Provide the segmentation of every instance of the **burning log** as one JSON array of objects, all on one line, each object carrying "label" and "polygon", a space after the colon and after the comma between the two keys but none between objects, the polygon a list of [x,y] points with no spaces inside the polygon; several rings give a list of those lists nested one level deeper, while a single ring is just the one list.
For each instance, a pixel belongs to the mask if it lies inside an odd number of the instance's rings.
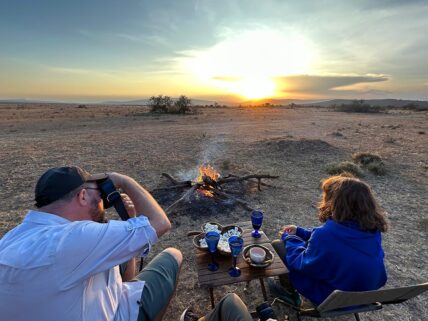
[{"label": "burning log", "polygon": [[157,191],[190,188],[181,197],[170,205],[166,210],[167,213],[171,213],[182,203],[190,201],[190,198],[195,192],[205,197],[213,197],[218,196],[221,198],[225,198],[230,200],[244,208],[245,210],[252,211],[253,209],[248,203],[241,199],[231,195],[227,191],[223,189],[222,185],[233,183],[242,183],[245,181],[252,181],[256,178],[257,182],[258,190],[261,191],[261,185],[268,186],[272,186],[262,182],[262,179],[275,179],[280,176],[257,174],[253,174],[242,176],[230,175],[220,179],[220,173],[216,171],[213,167],[207,165],[199,167],[199,176],[193,181],[188,180],[186,181],[177,181],[174,177],[167,173],[162,173],[162,176],[169,180],[174,185],[155,189],[151,192]]}]

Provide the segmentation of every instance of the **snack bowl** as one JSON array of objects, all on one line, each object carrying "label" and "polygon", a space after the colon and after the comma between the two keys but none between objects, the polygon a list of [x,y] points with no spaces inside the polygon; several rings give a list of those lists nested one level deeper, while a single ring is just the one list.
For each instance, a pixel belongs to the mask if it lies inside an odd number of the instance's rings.
[{"label": "snack bowl", "polygon": [[[242,254],[243,258],[246,262],[248,264],[253,267],[260,268],[265,268],[271,264],[272,264],[274,258],[274,254],[267,248],[265,246],[254,244],[245,247]],[[253,259],[251,257],[251,253],[253,253]],[[264,251],[264,258],[263,256],[262,251]],[[253,260],[255,257],[258,262],[254,260]],[[260,259],[263,257],[263,260]]]},{"label": "snack bowl", "polygon": [[202,232],[215,231],[219,232],[221,235],[223,228],[224,227],[220,224],[216,222],[208,222],[203,224],[202,223],[201,228]]},{"label": "snack bowl", "polygon": [[224,234],[232,230],[233,230],[237,229],[235,230],[241,234],[238,236],[242,237],[243,231],[244,230],[240,227],[235,225],[225,225],[227,226],[223,226],[221,230],[221,234]]},{"label": "snack bowl", "polygon": [[241,227],[234,225],[227,225],[222,228],[221,232],[221,236],[217,249],[219,253],[225,256],[231,256],[231,251],[228,242],[229,237],[236,235],[242,237],[243,233],[243,231]]},{"label": "snack bowl", "polygon": [[193,237],[193,242],[192,242],[194,246],[195,247],[200,250],[204,251],[208,251],[208,247],[206,243],[207,242],[202,242],[202,245],[200,241],[205,239],[205,233],[203,232],[198,234]]}]

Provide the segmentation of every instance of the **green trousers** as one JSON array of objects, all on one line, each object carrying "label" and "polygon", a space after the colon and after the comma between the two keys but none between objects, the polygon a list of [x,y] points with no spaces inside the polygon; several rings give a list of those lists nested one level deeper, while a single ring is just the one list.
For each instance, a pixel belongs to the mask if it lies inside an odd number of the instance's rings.
[{"label": "green trousers", "polygon": [[253,321],[253,319],[248,311],[247,307],[237,295],[232,292],[224,297],[220,301],[211,312],[204,317],[199,320],[201,321]]}]

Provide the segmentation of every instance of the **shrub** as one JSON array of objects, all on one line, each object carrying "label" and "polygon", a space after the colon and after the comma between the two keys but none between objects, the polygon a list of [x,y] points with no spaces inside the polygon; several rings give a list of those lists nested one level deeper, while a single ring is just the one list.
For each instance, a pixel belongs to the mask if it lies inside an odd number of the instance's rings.
[{"label": "shrub", "polygon": [[174,104],[174,105],[176,108],[175,112],[183,114],[187,112],[191,111],[191,100],[187,97],[183,95],[181,95],[178,99]]},{"label": "shrub", "polygon": [[366,152],[360,152],[358,153],[354,153],[352,156],[353,161],[356,163],[363,164],[361,165],[366,165],[373,162],[382,162],[382,161],[381,157],[377,154],[370,153]]},{"label": "shrub", "polygon": [[367,153],[362,152],[358,153],[354,153],[352,156],[353,161],[356,163],[360,164],[366,168],[371,172],[376,175],[385,175],[386,173],[386,168],[384,163],[381,157],[377,154]]},{"label": "shrub", "polygon": [[157,96],[152,96],[149,100],[149,106],[151,107],[150,111],[156,113],[163,113],[182,114],[191,111],[191,101],[187,96],[181,95],[175,103],[171,97],[159,95]]},{"label": "shrub", "polygon": [[367,165],[367,169],[371,172],[376,175],[382,176],[386,174],[387,171],[386,170],[385,164],[381,161],[376,161],[372,162]]},{"label": "shrub", "polygon": [[154,96],[150,97],[149,101],[149,105],[151,108],[150,112],[161,113],[167,113],[170,111],[173,104],[173,100],[168,96],[165,96],[159,95],[156,97]]},{"label": "shrub", "polygon": [[327,164],[326,169],[327,173],[331,175],[336,175],[348,172],[352,174],[357,177],[361,177],[364,176],[360,166],[352,162],[348,161],[341,161],[343,162],[331,163]]}]

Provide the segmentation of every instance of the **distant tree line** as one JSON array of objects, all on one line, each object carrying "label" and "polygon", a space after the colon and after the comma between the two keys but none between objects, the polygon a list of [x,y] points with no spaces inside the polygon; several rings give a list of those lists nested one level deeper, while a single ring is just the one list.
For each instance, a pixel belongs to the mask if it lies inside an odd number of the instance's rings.
[{"label": "distant tree line", "polygon": [[400,109],[416,111],[428,111],[428,105],[413,103],[409,103],[403,106],[381,106],[371,105],[367,103],[363,100],[354,100],[348,104],[335,105],[331,106],[334,111],[344,112],[365,113],[376,113],[385,112],[390,109]]},{"label": "distant tree line", "polygon": [[333,106],[333,110],[341,112],[372,113],[378,113],[383,111],[386,109],[383,107],[377,106],[373,106],[364,102],[364,100],[355,100],[348,104],[342,104],[338,106]]}]

